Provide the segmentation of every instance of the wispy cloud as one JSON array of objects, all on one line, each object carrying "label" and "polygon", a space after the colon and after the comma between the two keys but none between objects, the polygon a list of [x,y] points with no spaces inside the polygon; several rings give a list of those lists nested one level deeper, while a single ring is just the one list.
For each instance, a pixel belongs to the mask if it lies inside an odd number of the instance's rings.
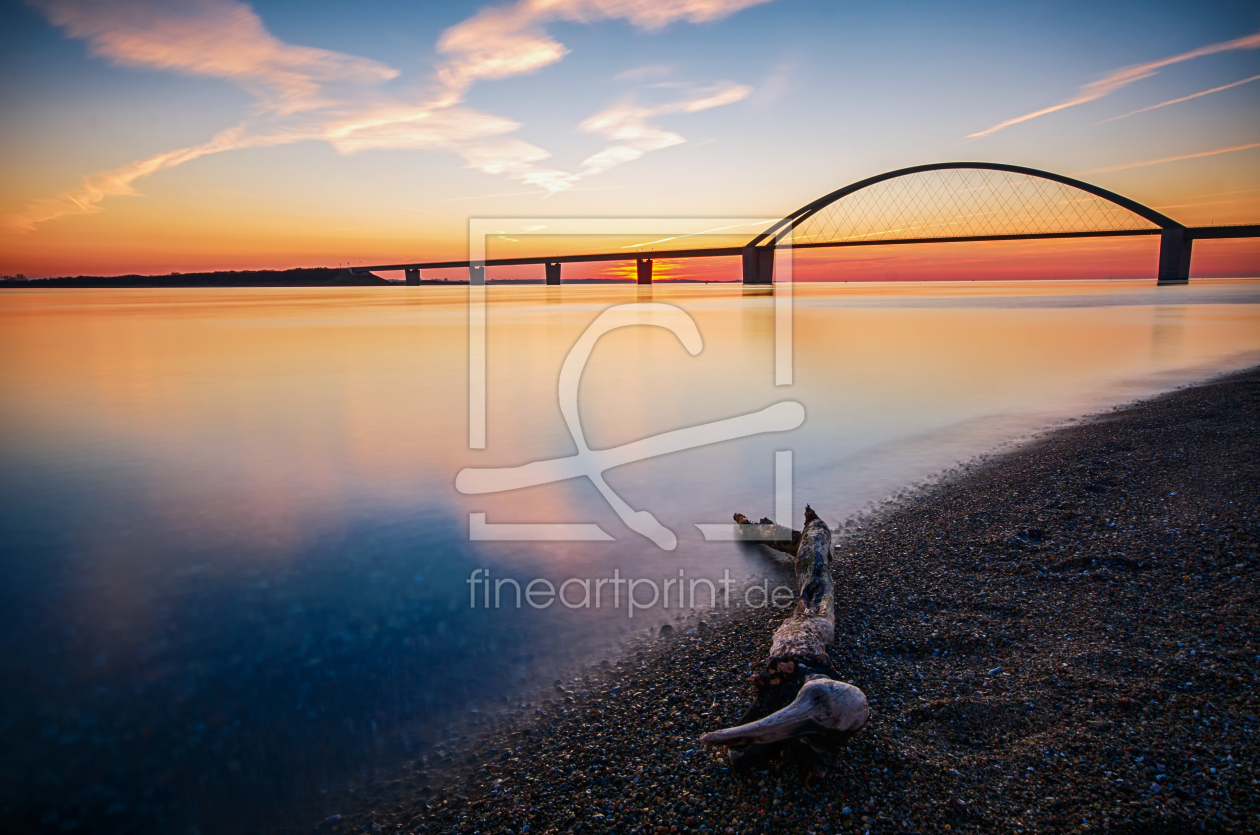
[{"label": "wispy cloud", "polygon": [[[560,61],[569,51],[545,30],[545,24],[558,21],[584,23],[618,18],[652,32],[677,21],[704,23],[770,0],[519,0],[514,4],[486,9],[447,30],[438,41],[438,52],[446,57],[434,74],[439,87],[430,101],[396,121],[419,124],[431,119],[433,113],[461,104],[472,85],[481,80],[497,79],[533,72]],[[617,125],[600,126],[602,113],[584,122],[581,129],[621,141],[584,162],[580,172],[572,174],[536,165],[550,154],[523,141],[503,137],[492,142],[463,140],[458,150],[472,167],[490,174],[504,174],[553,193],[570,188],[582,177],[599,173],[684,139],[639,123],[628,115]],[[393,119],[381,125],[350,122],[342,128],[343,136],[336,146],[343,150],[358,150],[383,137],[389,148],[390,136],[398,131]],[[683,107],[643,115],[700,110],[717,103],[688,109]],[[618,115],[606,111],[605,123],[616,120]],[[520,126],[512,123],[510,128],[495,133],[508,133]]]},{"label": "wispy cloud", "polygon": [[630,68],[615,75],[614,79],[621,81],[644,82],[664,78],[672,73],[673,68],[667,65],[659,64],[653,64]]},{"label": "wispy cloud", "polygon": [[1218,192],[1192,195],[1190,196],[1195,198],[1204,197],[1222,196],[1234,194],[1251,193],[1251,192],[1260,191],[1260,188],[1250,188],[1248,189],[1233,190],[1222,192]]},{"label": "wispy cloud", "polygon": [[997,124],[984,130],[968,135],[970,139],[986,137],[1011,126],[1078,105],[1097,100],[1132,83],[1155,75],[1161,68],[1197,58],[1232,50],[1260,48],[1260,33],[1206,46],[1167,58],[1117,70],[1080,88],[1076,95],[1062,102]]},{"label": "wispy cloud", "polygon": [[1195,207],[1217,205],[1227,205],[1245,202],[1251,202],[1244,199],[1237,199],[1233,200],[1195,202],[1169,205],[1153,206],[1151,208],[1162,211],[1179,208]]},{"label": "wispy cloud", "polygon": [[1205,151],[1150,160],[1139,161],[1112,166],[1097,168],[1074,173],[1073,176],[1111,172],[1116,171],[1202,157],[1250,149],[1260,147],[1260,142],[1221,148]]},{"label": "wispy cloud", "polygon": [[603,20],[621,19],[651,32],[678,21],[697,23],[713,21],[738,11],[771,0],[518,0],[516,4],[488,8],[446,31],[438,42],[438,51],[449,57],[437,72],[445,98],[440,95],[438,101],[459,101],[475,81],[501,78],[537,70],[561,60],[569,50],[545,32],[544,24],[556,21],[587,23]]},{"label": "wispy cloud", "polygon": [[78,188],[54,197],[36,199],[29,202],[23,213],[6,217],[6,223],[12,230],[33,231],[38,224],[70,214],[91,214],[102,211],[97,204],[108,197],[138,195],[132,183],[141,178],[204,156],[222,151],[269,144],[283,144],[284,140],[262,137],[246,137],[243,124],[221,132],[204,144],[166,152],[113,169],[86,177]]},{"label": "wispy cloud", "polygon": [[1100,121],[1096,124],[1103,124],[1190,100],[1243,85],[1260,79],[1260,74],[1245,79],[1192,94],[1146,107]]},{"label": "wispy cloud", "polygon": [[775,103],[791,90],[793,81],[798,69],[799,56],[777,62],[768,75],[758,84],[753,103],[758,106],[765,106]]},{"label": "wispy cloud", "polygon": [[107,197],[136,194],[135,180],[211,153],[320,139],[345,154],[374,149],[448,150],[461,155],[468,167],[490,174],[507,176],[551,194],[572,187],[576,181],[683,139],[646,123],[648,118],[667,113],[693,112],[746,98],[749,88],[727,84],[696,98],[655,108],[614,107],[586,121],[581,129],[612,139],[615,144],[584,162],[576,174],[540,165],[550,155],[547,150],[509,135],[521,127],[519,122],[461,106],[475,83],[533,72],[560,61],[569,50],[545,31],[546,23],[622,19],[649,32],[679,21],[703,23],[770,0],[525,0],[486,9],[445,31],[436,45],[439,57],[430,94],[417,101],[406,101],[384,87],[400,72],[375,60],[322,49],[288,44],[272,36],[251,7],[237,0],[28,0],[71,37],[86,40],[91,53],[117,64],[227,79],[252,93],[258,101],[255,114],[202,144],[163,153],[85,178],[79,188],[56,197],[33,200],[22,213],[6,218],[9,228],[30,231],[38,224],[67,214],[100,212],[99,203]]},{"label": "wispy cloud", "polygon": [[654,106],[643,106],[632,100],[625,100],[592,116],[581,123],[581,130],[612,140],[615,144],[587,158],[581,165],[578,176],[587,176],[602,173],[616,166],[639,158],[647,153],[686,142],[682,136],[650,124],[649,120],[659,116],[677,113],[692,113],[737,102],[747,97],[753,90],[747,86],[728,82],[699,91],[678,101]]},{"label": "wispy cloud", "polygon": [[169,70],[232,80],[256,94],[265,109],[288,113],[324,107],[336,103],[325,94],[324,87],[333,82],[376,83],[397,77],[398,71],[373,60],[315,48],[287,44],[270,35],[250,6],[231,0],[166,0],[160,3],[137,0],[35,0],[34,4],[71,37],[88,41],[90,53],[121,65]]}]

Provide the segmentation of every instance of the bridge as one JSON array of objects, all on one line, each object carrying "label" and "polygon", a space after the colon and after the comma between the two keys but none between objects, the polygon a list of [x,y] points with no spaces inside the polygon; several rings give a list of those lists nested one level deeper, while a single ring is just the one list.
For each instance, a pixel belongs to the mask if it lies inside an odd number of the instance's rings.
[{"label": "bridge", "polygon": [[858,181],[823,196],[784,217],[740,247],[586,254],[395,264],[355,268],[355,272],[404,270],[408,284],[419,284],[422,269],[468,268],[471,284],[485,284],[485,267],[543,264],[546,284],[560,284],[563,263],[636,260],[638,284],[651,284],[653,259],[741,256],[744,285],[772,285],[776,250],[933,243],[1103,237],[1160,236],[1157,278],[1160,285],[1188,283],[1194,240],[1260,237],[1260,224],[1190,227],[1136,201],[1084,181],[1033,168],[986,162],[951,162],[903,168]]}]

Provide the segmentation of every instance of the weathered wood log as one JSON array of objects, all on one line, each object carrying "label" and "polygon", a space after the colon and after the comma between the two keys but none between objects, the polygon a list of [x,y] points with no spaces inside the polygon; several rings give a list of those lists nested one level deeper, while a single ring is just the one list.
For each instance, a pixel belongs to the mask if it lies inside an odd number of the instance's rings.
[{"label": "weathered wood log", "polygon": [[834,588],[830,565],[832,539],[829,527],[807,505],[803,531],[797,532],[764,518],[755,524],[741,514],[734,514],[742,537],[793,555],[799,595],[796,606],[774,635],[765,670],[753,676],[753,701],[738,726],[703,734],[701,744],[729,746],[735,760],[739,753],[801,737],[814,736],[845,738],[861,729],[871,714],[868,701],[860,689],[838,680],[826,652],[835,635]]},{"label": "weathered wood log", "polygon": [[847,732],[859,730],[869,716],[869,705],[862,691],[850,684],[833,680],[821,675],[811,675],[800,689],[795,699],[786,707],[762,719],[736,727],[704,734],[701,739],[704,744],[729,746],[772,743],[810,734],[818,734],[832,731]]},{"label": "weathered wood log", "polygon": [[791,556],[794,560],[798,553],[801,532],[776,524],[768,518],[763,517],[759,523],[754,523],[742,514],[736,513],[733,518],[737,524],[740,537],[745,541],[754,541]]}]

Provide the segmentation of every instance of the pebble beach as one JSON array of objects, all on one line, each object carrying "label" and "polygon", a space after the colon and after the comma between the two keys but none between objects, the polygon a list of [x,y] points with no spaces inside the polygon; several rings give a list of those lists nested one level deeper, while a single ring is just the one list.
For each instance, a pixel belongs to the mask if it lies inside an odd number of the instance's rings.
[{"label": "pebble beach", "polygon": [[[1260,831],[1260,774],[1256,761],[1260,632],[1256,616],[1260,474],[1260,370],[1251,370],[1117,409],[1049,432],[1009,453],[961,468],[914,496],[838,526],[833,566],[837,623],[830,659],[839,676],[866,692],[874,712],[866,727],[837,752],[825,775],[811,775],[786,760],[750,770],[732,766],[723,753],[697,744],[700,734],[737,723],[749,700],[747,680],[762,664],[784,610],[760,609],[680,624],[630,656],[557,684],[524,720],[505,722],[458,752],[432,750],[331,818],[294,823],[288,832],[602,833],[1183,832]],[[805,497],[825,514],[826,497]],[[764,508],[731,508],[759,518]]]}]

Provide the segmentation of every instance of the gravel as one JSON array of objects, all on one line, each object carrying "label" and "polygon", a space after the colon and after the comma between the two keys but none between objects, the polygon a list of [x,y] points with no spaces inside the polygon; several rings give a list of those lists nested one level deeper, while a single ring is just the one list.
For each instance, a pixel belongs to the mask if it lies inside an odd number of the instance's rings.
[{"label": "gravel", "polygon": [[702,732],[735,723],[747,703],[746,677],[761,665],[782,611],[754,611],[662,637],[637,655],[564,684],[529,724],[500,731],[477,742],[478,759],[451,773],[432,770],[442,752],[415,761],[405,777],[378,788],[366,807],[315,826],[325,832],[595,833],[900,832],[1260,831],[1255,745],[1260,698],[1255,687],[1260,648],[1256,620],[1260,369],[1123,408],[1053,432],[1007,455],[962,470],[908,501],[843,526],[834,561],[837,619],[833,663],[842,676],[867,692],[875,714],[820,779],[782,762],[761,771],[741,771],[695,741]]}]

